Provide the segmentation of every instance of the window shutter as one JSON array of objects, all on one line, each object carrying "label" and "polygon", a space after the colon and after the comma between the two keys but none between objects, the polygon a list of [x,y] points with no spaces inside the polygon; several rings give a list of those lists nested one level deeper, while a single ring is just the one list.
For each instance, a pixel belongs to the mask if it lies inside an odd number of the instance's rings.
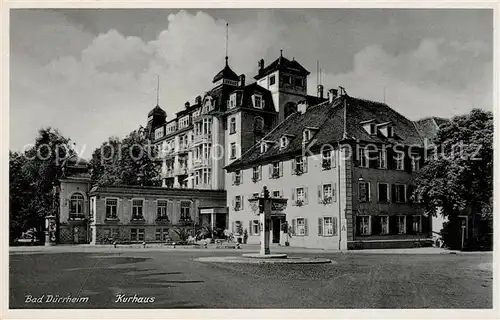
[{"label": "window shutter", "polygon": [[307,206],[308,202],[308,187],[305,187],[304,190],[304,204],[306,204]]},{"label": "window shutter", "polygon": [[318,218],[318,236],[322,236],[323,234],[323,226],[322,221],[323,223],[323,218]]},{"label": "window shutter", "polygon": [[249,220],[248,223],[248,233],[249,235],[253,235],[252,220]]},{"label": "window shutter", "polygon": [[357,216],[355,217],[356,229],[356,235],[358,235],[358,237],[361,233],[361,219]]},{"label": "window shutter", "polygon": [[334,167],[336,167],[336,153],[335,153],[336,151],[335,150],[331,150],[331,165],[332,169]]},{"label": "window shutter", "polygon": [[406,222],[406,233],[409,234],[413,234],[413,220],[414,216],[410,215],[409,216],[405,216]]},{"label": "window shutter", "polygon": [[294,175],[295,175],[296,164],[296,160],[294,159],[292,159],[291,166],[291,174]]},{"label": "window shutter", "polygon": [[234,197],[232,200],[232,208],[235,209],[235,206],[236,202]]},{"label": "window shutter", "polygon": [[241,199],[241,204],[240,209],[243,210],[244,208],[244,197],[242,194]]},{"label": "window shutter", "polygon": [[259,180],[262,180],[262,166],[260,165],[258,166]]},{"label": "window shutter", "polygon": [[268,165],[269,171],[269,178],[272,178],[273,169],[273,165],[271,164]]},{"label": "window shutter", "polygon": [[306,155],[304,158],[303,156],[303,164],[304,170],[303,168],[304,173],[307,173],[308,171],[308,159]]},{"label": "window shutter", "polygon": [[395,161],[394,157],[395,155],[394,150],[391,148],[387,148],[386,156],[387,168],[390,170],[394,170],[395,168]]},{"label": "window shutter", "polygon": [[232,228],[231,230],[234,234],[235,230],[235,221],[232,222]]},{"label": "window shutter", "polygon": [[232,185],[235,185],[235,180],[236,174],[234,171],[232,174]]},{"label": "window shutter", "polygon": [[371,195],[370,197],[371,192],[370,188],[371,186],[370,182],[368,182],[366,183],[367,189],[367,202],[370,202],[371,200]]},{"label": "window shutter", "polygon": [[406,187],[407,193],[406,198],[408,203],[413,203],[412,197],[414,189],[414,186],[412,185],[407,185],[407,189]]},{"label": "window shutter", "polygon": [[291,190],[291,201],[292,201],[291,203],[294,207],[295,203],[295,194],[296,190],[297,189],[293,188]]},{"label": "window shutter", "polygon": [[296,235],[295,231],[296,229],[296,219],[292,219],[292,235]]},{"label": "window shutter", "polygon": [[335,217],[332,218],[333,226],[333,235],[336,236],[337,234],[337,218]]},{"label": "window shutter", "polygon": [[318,185],[318,203],[322,203],[322,185]]},{"label": "window shutter", "polygon": [[397,216],[389,216],[389,234],[393,235],[398,233],[398,223]]},{"label": "window shutter", "polygon": [[173,202],[170,200],[168,200],[167,203],[167,216],[171,222],[173,219]]},{"label": "window shutter", "polygon": [[279,176],[282,177],[283,175],[283,161],[280,161],[279,164]]},{"label": "window shutter", "polygon": [[333,182],[331,183],[332,187],[332,201],[336,202],[337,200],[337,187],[336,183]]},{"label": "window shutter", "polygon": [[304,235],[307,236],[308,236],[308,219],[306,218],[304,218]]},{"label": "window shutter", "polygon": [[396,186],[395,184],[391,184],[391,197],[390,201],[392,202],[396,202],[397,198],[396,200]]},{"label": "window shutter", "polygon": [[403,159],[404,165],[404,170],[409,173],[413,172],[412,171],[412,161],[410,156],[408,152],[405,152],[404,157],[404,161]]},{"label": "window shutter", "polygon": [[381,220],[380,216],[373,216],[371,217],[372,227],[372,234],[377,235],[381,233]]}]

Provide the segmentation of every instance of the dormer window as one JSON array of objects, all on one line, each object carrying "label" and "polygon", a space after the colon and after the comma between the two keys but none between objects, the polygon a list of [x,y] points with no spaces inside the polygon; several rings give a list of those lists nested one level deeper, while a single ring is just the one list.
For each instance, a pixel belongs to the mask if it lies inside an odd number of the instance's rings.
[{"label": "dormer window", "polygon": [[377,125],[377,129],[386,137],[388,138],[392,138],[394,135],[392,123],[391,121],[383,123]]},{"label": "dormer window", "polygon": [[376,133],[376,127],[375,123],[371,123],[370,126],[370,135],[375,135]]},{"label": "dormer window", "polygon": [[264,105],[264,102],[261,95],[258,95],[256,94],[252,96],[253,98],[254,107],[259,109],[263,109]]},{"label": "dormer window", "polygon": [[282,136],[284,137],[281,137],[280,142],[280,148],[282,149],[287,147],[289,142],[287,137],[286,136]]},{"label": "dormer window", "polygon": [[392,138],[393,136],[393,128],[392,126],[388,126],[387,129],[387,136],[388,138]]},{"label": "dormer window", "polygon": [[268,148],[268,144],[266,142],[262,142],[261,145],[261,153],[263,153],[267,152]]},{"label": "dormer window", "polygon": [[310,139],[311,135],[311,131],[309,129],[305,129],[303,132],[303,140],[304,142],[308,142]]}]

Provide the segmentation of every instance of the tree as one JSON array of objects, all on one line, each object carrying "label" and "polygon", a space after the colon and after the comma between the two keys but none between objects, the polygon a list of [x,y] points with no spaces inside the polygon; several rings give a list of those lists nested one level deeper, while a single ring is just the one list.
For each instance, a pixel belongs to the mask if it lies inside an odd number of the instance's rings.
[{"label": "tree", "polygon": [[160,169],[160,164],[158,160],[158,151],[140,131],[140,129],[132,132],[121,141],[115,137],[110,138],[94,151],[90,163],[92,167],[92,182],[103,185],[132,185],[161,186]]},{"label": "tree", "polygon": [[433,142],[436,147],[433,154],[427,159],[426,164],[417,174],[414,183],[416,187],[413,196],[419,195],[421,202],[429,213],[435,215],[440,211],[443,216],[449,218],[448,232],[454,234],[459,227],[456,222],[459,214],[465,212],[471,212],[473,217],[473,235],[476,236],[477,222],[478,217],[491,215],[491,201],[493,194],[493,113],[477,109],[473,109],[469,114],[455,117],[449,122],[441,126]]},{"label": "tree", "polygon": [[28,228],[36,228],[37,232],[38,238],[42,238],[45,224],[45,216],[53,212],[54,199],[53,188],[63,173],[63,168],[67,159],[74,155],[75,153],[70,144],[70,140],[60,134],[58,130],[47,127],[39,130],[34,145],[23,154],[15,153],[10,153],[10,222],[11,239],[16,238],[24,230]]}]

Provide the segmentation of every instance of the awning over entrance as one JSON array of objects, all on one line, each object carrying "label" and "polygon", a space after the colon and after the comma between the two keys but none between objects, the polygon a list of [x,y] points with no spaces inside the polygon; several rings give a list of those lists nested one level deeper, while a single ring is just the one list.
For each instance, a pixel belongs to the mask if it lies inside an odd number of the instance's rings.
[{"label": "awning over entrance", "polygon": [[214,207],[212,208],[200,208],[200,215],[209,214],[228,214],[228,208],[226,207]]}]

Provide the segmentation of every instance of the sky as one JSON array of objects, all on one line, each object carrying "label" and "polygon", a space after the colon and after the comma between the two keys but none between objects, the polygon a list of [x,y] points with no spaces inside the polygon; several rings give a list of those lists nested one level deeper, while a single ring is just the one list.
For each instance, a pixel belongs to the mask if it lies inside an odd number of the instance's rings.
[{"label": "sky", "polygon": [[111,136],[123,137],[147,122],[147,114],[156,104],[157,76],[160,80],[159,101],[169,120],[189,101],[211,89],[213,76],[223,68],[226,44],[226,23],[229,24],[229,64],[237,74],[246,74],[248,84],[257,73],[257,63],[262,57],[267,65],[279,57],[281,48],[285,57],[294,58],[310,71],[308,90],[310,94],[316,94],[317,60],[322,70],[322,83],[326,89],[344,86],[349,95],[377,101],[384,101],[393,108],[412,120],[430,116],[448,117],[469,112],[472,108],[493,109],[493,11],[486,9],[200,9],[179,10],[159,9],[15,9],[10,12],[10,149],[18,151],[34,141],[38,130],[43,127],[53,127],[72,140],[78,153],[85,158]]}]

